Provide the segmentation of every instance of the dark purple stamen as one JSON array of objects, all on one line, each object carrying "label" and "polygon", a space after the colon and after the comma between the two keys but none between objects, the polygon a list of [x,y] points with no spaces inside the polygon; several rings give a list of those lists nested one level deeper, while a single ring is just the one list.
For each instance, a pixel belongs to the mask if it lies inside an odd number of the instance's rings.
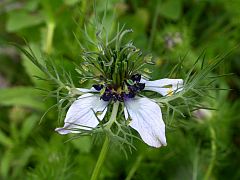
[{"label": "dark purple stamen", "polygon": [[134,98],[135,97],[135,93],[134,92],[130,92],[127,94],[127,98]]},{"label": "dark purple stamen", "polygon": [[[139,74],[134,74],[136,75],[132,75],[130,79],[133,81],[133,85],[132,83],[130,84],[126,81],[124,82],[126,86],[127,84],[128,91],[126,92],[121,92],[122,90],[119,92],[118,91],[118,87],[113,86],[111,85],[105,86],[105,91],[104,92],[101,97],[102,100],[107,101],[113,100],[114,102],[118,101],[123,102],[128,99],[133,98],[141,91],[145,88],[145,84],[144,83],[140,83],[141,77],[141,75]],[[94,88],[99,91],[103,89],[104,87],[103,85],[93,85]]]},{"label": "dark purple stamen", "polygon": [[128,89],[133,92],[139,91],[138,90],[138,88],[136,84],[130,86],[129,84]]},{"label": "dark purple stamen", "polygon": [[132,75],[131,78],[132,81],[139,83],[141,79],[141,75],[139,74],[134,74],[136,75]]},{"label": "dark purple stamen", "polygon": [[141,91],[145,88],[145,83],[138,83],[137,86],[140,92]]},{"label": "dark purple stamen", "polygon": [[118,94],[118,101],[123,102],[125,98],[123,97],[125,97],[125,93],[122,92],[121,94]]},{"label": "dark purple stamen", "polygon": [[96,85],[96,84],[91,87],[95,88],[98,92],[99,91],[103,88],[103,85],[99,84],[101,85]]},{"label": "dark purple stamen", "polygon": [[110,101],[112,98],[112,94],[111,93],[107,93],[105,92],[101,97],[102,100],[106,101]]}]

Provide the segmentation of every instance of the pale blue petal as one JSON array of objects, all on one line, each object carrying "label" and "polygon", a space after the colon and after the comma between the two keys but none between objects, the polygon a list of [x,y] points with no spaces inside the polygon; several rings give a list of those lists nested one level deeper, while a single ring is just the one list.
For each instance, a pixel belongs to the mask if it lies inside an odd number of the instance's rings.
[{"label": "pale blue petal", "polygon": [[88,93],[81,96],[75,101],[73,103],[68,110],[66,117],[64,121],[64,127],[55,129],[58,133],[63,134],[74,133],[78,133],[82,130],[79,129],[91,130],[89,129],[94,128],[99,124],[99,120],[102,120],[107,112],[107,108],[108,102],[101,100],[99,95],[95,95],[90,93]]},{"label": "pale blue petal", "polygon": [[164,96],[169,95],[173,95],[171,94],[179,92],[183,90],[183,80],[181,79],[172,79],[164,78],[166,79],[161,79],[153,81],[148,81],[144,79],[140,81],[143,83],[145,83],[145,87],[144,90],[147,90],[157,92]]},{"label": "pale blue petal", "polygon": [[[162,118],[162,115],[160,107],[154,102],[148,98],[144,98],[136,97],[137,98],[130,99],[126,101],[125,100],[125,104],[126,108],[131,120],[129,125],[137,131],[140,135],[143,141],[150,146],[157,147],[165,146],[167,145],[166,141],[165,132],[165,126],[164,122]],[[125,117],[126,119],[126,114]]]}]

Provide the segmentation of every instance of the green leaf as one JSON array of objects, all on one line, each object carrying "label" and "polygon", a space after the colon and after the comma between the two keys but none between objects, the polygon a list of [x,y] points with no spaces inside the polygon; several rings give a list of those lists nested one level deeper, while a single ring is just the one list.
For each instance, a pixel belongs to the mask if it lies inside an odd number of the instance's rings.
[{"label": "green leaf", "polygon": [[33,128],[40,118],[40,117],[34,114],[32,115],[26,119],[23,123],[21,131],[21,137],[24,139],[22,140],[26,140],[30,133],[32,132]]},{"label": "green leaf", "polygon": [[[25,69],[25,70],[31,79],[34,84],[38,87],[45,88],[47,88],[48,83],[46,81],[42,81],[35,77],[45,77],[45,74],[41,71],[39,67],[31,61],[29,57],[27,57],[23,52],[21,55],[22,59],[22,63]],[[43,58],[41,57],[40,46],[36,44],[32,43],[30,43],[30,46],[34,54],[41,64],[42,62],[43,64]]]},{"label": "green leaf", "polygon": [[178,18],[180,17],[182,12],[181,13],[182,9],[182,1],[180,0],[169,0],[165,2],[160,5],[159,13],[163,16],[166,16],[164,17],[174,20],[180,19]]},{"label": "green leaf", "polygon": [[91,145],[92,145],[90,137],[86,136],[84,137],[82,137],[71,141],[75,148],[76,148],[81,152],[85,153],[89,153],[91,149]]},{"label": "green leaf", "polygon": [[80,0],[64,0],[64,3],[67,5],[72,6],[80,2]]},{"label": "green leaf", "polygon": [[45,110],[45,106],[40,95],[38,90],[37,90],[32,87],[16,87],[14,88],[10,88],[0,89],[0,104],[3,105],[9,106],[13,105],[17,105],[27,107],[36,109],[41,110]]},{"label": "green leaf", "polygon": [[34,153],[34,149],[31,147],[28,146],[22,149],[18,149],[20,150],[16,153],[15,154],[13,153],[15,155],[14,168],[13,166],[14,170],[14,174],[20,174],[21,171],[22,173],[25,167],[29,161],[29,160],[33,154]]},{"label": "green leaf", "polygon": [[25,3],[23,8],[29,11],[35,11],[38,7],[40,2],[38,1],[40,0],[33,0],[35,1],[31,0],[33,1],[28,1]]},{"label": "green leaf", "polygon": [[2,158],[0,164],[0,172],[1,176],[0,177],[4,177],[4,179],[7,178],[10,168],[11,164],[12,159],[13,161],[13,156],[14,156],[12,152],[10,150],[6,151],[3,155],[2,153]]},{"label": "green leaf", "polygon": [[10,138],[6,135],[0,130],[0,144],[1,144],[8,147],[12,147],[14,143],[13,142],[11,138]]},{"label": "green leaf", "polygon": [[24,11],[14,11],[9,14],[8,20],[6,26],[7,31],[10,32],[15,32],[21,29],[37,25],[43,22],[44,19],[43,18],[40,14],[31,14]]}]

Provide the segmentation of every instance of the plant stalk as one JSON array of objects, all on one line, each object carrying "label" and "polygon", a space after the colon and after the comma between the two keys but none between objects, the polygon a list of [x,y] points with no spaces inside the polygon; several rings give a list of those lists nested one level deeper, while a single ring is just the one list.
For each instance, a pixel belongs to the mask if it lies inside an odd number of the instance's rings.
[{"label": "plant stalk", "polygon": [[148,50],[151,50],[152,48],[153,43],[155,34],[157,27],[157,21],[159,13],[159,9],[160,3],[158,2],[156,6],[156,7],[153,19],[152,24],[150,35],[148,46]]},{"label": "plant stalk", "polygon": [[55,28],[55,24],[54,22],[51,22],[47,23],[47,31],[46,44],[45,49],[44,49],[47,54],[50,54],[52,50],[52,44],[54,33]]},{"label": "plant stalk", "polygon": [[[91,177],[91,180],[97,180],[98,178],[102,167],[108,151],[109,147],[110,140],[108,136],[107,134],[104,142],[100,153],[96,164]],[[109,122],[111,122],[111,126],[116,119],[117,114],[119,105],[119,104],[118,100],[117,102],[113,104],[113,108],[112,113],[110,117]],[[109,127],[107,128],[112,128],[110,127]]]},{"label": "plant stalk", "polygon": [[132,179],[134,175],[141,163],[143,159],[143,154],[140,154],[137,158],[137,159],[131,169],[125,180],[131,180]]},{"label": "plant stalk", "polygon": [[211,138],[211,160],[206,173],[204,179],[205,180],[206,180],[210,179],[215,163],[217,150],[216,143],[216,134],[214,128],[213,129],[212,125],[210,125],[210,129],[209,127]]}]

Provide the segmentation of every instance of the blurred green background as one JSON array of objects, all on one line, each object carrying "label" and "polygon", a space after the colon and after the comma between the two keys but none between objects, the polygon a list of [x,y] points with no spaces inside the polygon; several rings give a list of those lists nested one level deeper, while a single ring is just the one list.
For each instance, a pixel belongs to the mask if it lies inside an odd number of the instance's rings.
[{"label": "blurred green background", "polygon": [[[205,51],[207,60],[213,60],[216,56],[231,52],[220,66],[214,71],[213,75],[233,73],[232,75],[219,77],[216,87],[230,90],[212,92],[213,99],[206,98],[202,100],[206,106],[218,109],[215,111],[201,110],[193,112],[193,116],[185,119],[175,119],[174,128],[167,128],[168,146],[158,149],[152,149],[140,142],[134,142],[138,150],[128,154],[128,160],[118,148],[112,146],[103,168],[100,179],[133,179],[137,180],[152,179],[176,179],[181,180],[196,179],[240,179],[240,96],[240,50],[239,46],[240,38],[240,0],[109,0],[105,25],[106,27],[117,26],[118,21],[134,31],[129,37],[144,54],[152,53],[156,65],[151,70],[154,78],[162,78],[167,76],[171,68],[184,57],[185,71],[189,70],[200,54]],[[40,123],[41,118],[48,108],[56,103],[56,98],[45,98],[44,93],[36,88],[49,89],[55,89],[47,82],[38,80],[33,76],[42,75],[40,71],[24,56],[14,47],[6,44],[13,41],[25,47],[24,38],[29,43],[38,58],[43,53],[51,55],[58,61],[64,61],[65,68],[74,69],[74,63],[81,61],[79,46],[74,36],[74,32],[84,45],[84,36],[81,30],[93,17],[93,0],[0,0],[0,179],[38,179],[42,180],[89,179],[101,147],[102,140],[92,141],[91,137],[84,137],[71,141],[66,142],[70,136],[60,136],[53,130],[60,125],[57,119],[57,111],[56,107],[49,111]],[[103,0],[97,0],[97,14],[102,17],[107,2]]]}]

